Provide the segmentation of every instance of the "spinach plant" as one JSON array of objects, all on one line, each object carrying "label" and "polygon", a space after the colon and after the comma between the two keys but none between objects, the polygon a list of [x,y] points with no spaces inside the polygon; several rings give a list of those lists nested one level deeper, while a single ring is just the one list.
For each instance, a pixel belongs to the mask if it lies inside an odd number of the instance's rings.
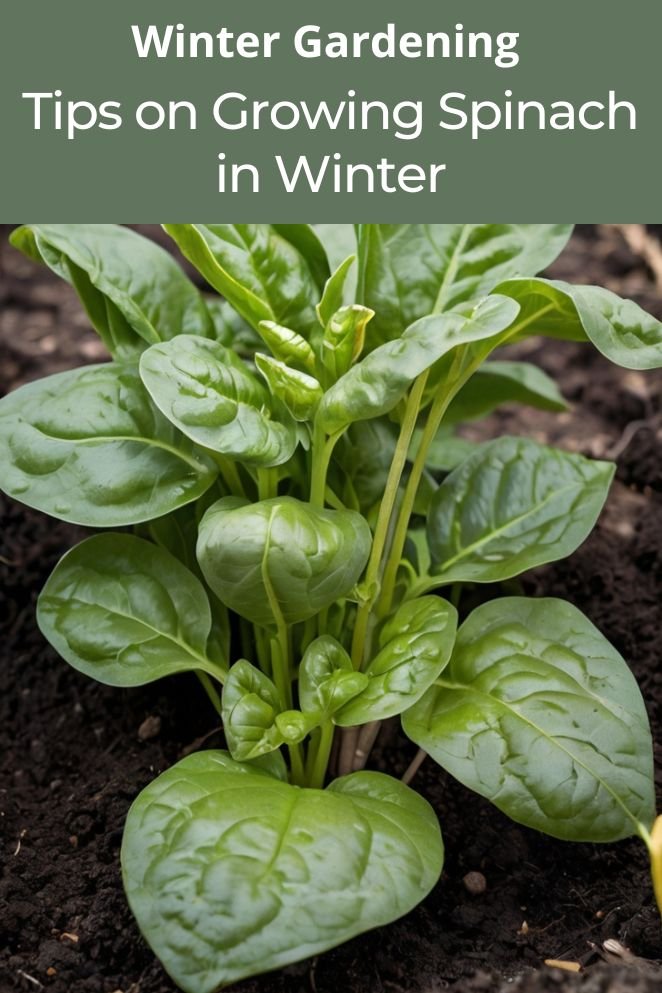
[{"label": "spinach plant", "polygon": [[473,447],[454,435],[455,426],[510,400],[557,411],[565,405],[553,381],[529,364],[491,358],[499,347],[535,335],[591,342],[605,357],[632,370],[662,366],[662,324],[605,289],[535,278],[565,246],[569,225],[380,225],[338,226],[175,224],[164,228],[217,295],[202,295],[169,253],[125,228],[107,225],[28,225],[13,232],[13,244],[73,284],[113,361],[51,376],[16,390],[0,403],[1,482],[6,493],[64,521],[117,531],[90,536],[61,559],[39,597],[38,622],[45,636],[74,668],[109,685],[136,686],[185,669],[196,673],[222,721],[228,751],[202,751],[184,758],[145,788],[130,809],[121,853],[126,894],[143,934],[177,984],[188,993],[209,993],[238,979],[309,956],[410,911],[437,883],[444,858],[439,823],[427,802],[399,779],[363,769],[381,721],[400,715],[405,734],[448,772],[515,820],[557,838],[604,842],[638,833],[655,848],[651,735],[642,698],[624,660],[577,608],[565,600],[504,595],[481,603],[458,625],[457,603],[464,584],[497,584],[571,553],[589,534],[606,499],[615,466],[511,436]]}]

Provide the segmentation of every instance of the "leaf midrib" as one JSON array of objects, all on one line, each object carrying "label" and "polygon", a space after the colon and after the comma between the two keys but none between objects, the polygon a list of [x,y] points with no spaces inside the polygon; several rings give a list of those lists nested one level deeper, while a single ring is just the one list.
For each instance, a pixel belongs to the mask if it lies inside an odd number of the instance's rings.
[{"label": "leaf midrib", "polygon": [[435,577],[444,575],[456,564],[502,534],[510,528],[515,526],[544,509],[546,505],[558,497],[570,492],[574,489],[582,492],[583,488],[578,481],[553,491],[533,508],[508,520],[506,523],[491,531],[485,536],[466,546],[450,558],[445,561],[441,570],[435,573]]}]

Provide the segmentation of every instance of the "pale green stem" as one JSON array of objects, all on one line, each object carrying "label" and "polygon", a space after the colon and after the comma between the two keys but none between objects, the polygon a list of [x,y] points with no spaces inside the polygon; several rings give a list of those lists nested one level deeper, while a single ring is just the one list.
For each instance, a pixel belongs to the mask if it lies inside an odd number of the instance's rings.
[{"label": "pale green stem", "polygon": [[391,518],[395,504],[401,479],[425,388],[428,373],[424,372],[416,381],[408,397],[400,432],[381,502],[370,555],[363,584],[369,596],[361,605],[357,612],[352,643],[352,661],[355,669],[360,669],[364,659],[369,619],[375,598],[373,588],[379,576],[381,561],[388,535]]},{"label": "pale green stem", "polygon": [[323,431],[316,422],[313,430],[312,449],[310,504],[323,509],[326,489],[326,480],[331,457],[336,444],[344,431],[337,432],[327,438]]},{"label": "pale green stem", "polygon": [[[378,608],[379,615],[383,616],[391,609],[398,569],[403,553],[410,521],[419,485],[425,466],[430,445],[436,436],[448,407],[453,399],[487,357],[487,353],[481,353],[478,358],[458,374],[460,370],[465,349],[459,346],[456,351],[446,390],[438,395],[431,406],[428,417],[405,491],[399,513],[388,563],[384,574]],[[513,326],[505,336],[498,340],[499,348],[554,307],[550,303]]]},{"label": "pale green stem", "polygon": [[225,484],[232,495],[245,497],[246,493],[236,465],[232,460],[221,454],[215,453],[211,453],[220,470],[220,474]]},{"label": "pale green stem", "polygon": [[321,725],[319,738],[308,780],[308,785],[312,788],[320,789],[323,787],[333,741],[334,731],[334,726],[331,720],[325,722]]}]

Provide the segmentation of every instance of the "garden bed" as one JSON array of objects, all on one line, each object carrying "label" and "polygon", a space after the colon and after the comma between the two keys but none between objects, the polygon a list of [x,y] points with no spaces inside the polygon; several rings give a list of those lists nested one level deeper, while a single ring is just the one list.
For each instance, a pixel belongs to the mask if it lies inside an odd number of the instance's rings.
[{"label": "garden bed", "polygon": [[[37,631],[34,618],[36,596],[57,559],[82,532],[0,498],[0,617],[3,623],[0,651],[0,820],[5,858],[0,894],[0,934],[6,933],[6,951],[0,953],[0,990],[63,993],[174,993],[175,988],[140,937],[120,887],[119,852],[124,817],[132,799],[155,775],[197,747],[223,745],[216,715],[195,680],[185,675],[132,691],[112,689],[89,681],[59,660]],[[562,843],[518,826],[427,761],[414,782],[439,813],[447,851],[443,879],[426,901],[406,918],[308,962],[232,987],[239,993],[420,993],[515,990],[527,993],[581,989],[597,993],[661,988],[662,932],[650,889],[646,852],[638,840],[605,847]],[[573,410],[561,416],[527,410],[505,411],[480,424],[481,434],[520,433],[596,457],[616,458],[620,468],[606,511],[592,536],[570,559],[524,577],[527,593],[564,596],[581,608],[631,664],[648,706],[655,738],[662,741],[662,673],[658,661],[662,611],[662,373],[633,374],[611,365],[590,348],[550,341],[519,346],[519,355],[538,362],[557,379]],[[67,287],[1,244],[0,361],[2,392],[39,375],[102,358],[103,352]],[[644,263],[614,232],[583,227],[552,271],[553,276],[608,286],[662,318],[662,297]],[[402,773],[416,749],[389,724],[373,761]],[[627,965],[609,960],[601,942],[615,937],[635,956]],[[585,970],[577,976],[541,968],[546,958],[579,962]],[[485,891],[472,894],[463,878],[470,872],[483,874]]]}]

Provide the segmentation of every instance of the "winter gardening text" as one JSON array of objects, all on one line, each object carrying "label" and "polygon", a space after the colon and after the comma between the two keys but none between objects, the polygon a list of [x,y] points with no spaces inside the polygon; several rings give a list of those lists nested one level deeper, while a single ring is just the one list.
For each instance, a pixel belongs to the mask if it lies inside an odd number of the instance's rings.
[{"label": "winter gardening text", "polygon": [[114,131],[128,125],[145,132],[195,131],[209,121],[225,136],[226,148],[219,147],[209,173],[218,192],[260,192],[263,171],[274,168],[286,192],[396,193],[437,192],[449,167],[446,162],[394,162],[377,151],[373,160],[352,162],[332,147],[318,156],[283,150],[264,162],[249,162],[228,151],[229,136],[254,131],[269,134],[316,132],[363,132],[411,143],[433,127],[444,133],[462,132],[478,143],[492,131],[568,131],[637,130],[637,107],[613,90],[593,94],[585,102],[530,99],[507,85],[483,97],[452,89],[411,99],[385,100],[362,94],[359,85],[351,86],[351,67],[359,62],[399,60],[393,70],[401,75],[403,92],[407,87],[406,60],[431,60],[442,66],[467,60],[491,63],[498,70],[511,70],[520,64],[520,34],[516,31],[493,32],[469,29],[459,22],[444,30],[425,32],[403,31],[390,22],[371,32],[328,31],[315,24],[302,25],[291,36],[276,32],[231,31],[223,26],[206,31],[190,31],[184,23],[129,26],[133,57],[143,60],[218,60],[226,65],[224,80],[230,79],[238,60],[269,60],[283,52],[291,59],[336,61],[339,69],[337,91],[322,99],[301,97],[281,99],[277,92],[277,74],[271,92],[262,100],[230,87],[210,95],[204,106],[186,99],[138,100],[133,107],[112,99],[92,101],[65,93],[60,89],[22,92],[35,131],[61,132],[64,140],[83,140],[85,132]]}]

